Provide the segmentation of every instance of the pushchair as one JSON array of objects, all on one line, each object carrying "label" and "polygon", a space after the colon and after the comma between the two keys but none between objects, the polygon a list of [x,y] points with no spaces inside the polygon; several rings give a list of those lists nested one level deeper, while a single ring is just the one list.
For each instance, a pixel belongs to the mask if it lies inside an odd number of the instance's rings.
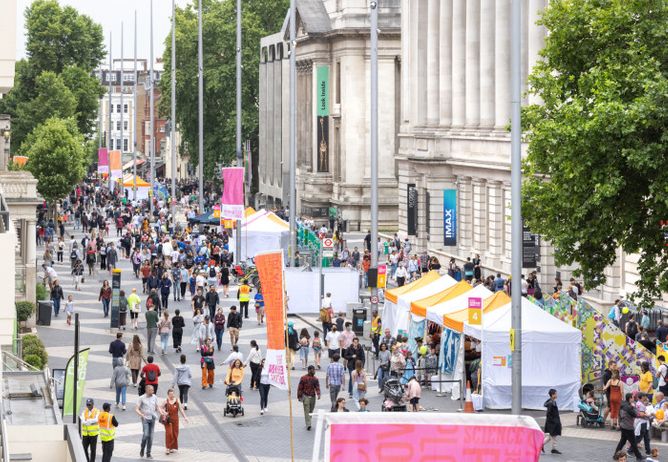
[{"label": "pushchair", "polygon": [[241,390],[238,385],[228,385],[226,389],[226,406],[224,410],[224,416],[231,414],[234,418],[238,415],[244,416],[244,411],[243,407],[241,403],[242,401]]},{"label": "pushchair", "polygon": [[391,377],[385,381],[383,388],[383,393],[384,399],[381,405],[381,412],[407,412],[407,407],[404,401],[404,396],[405,394],[403,385],[401,383],[399,378]]},{"label": "pushchair", "polygon": [[577,425],[581,425],[583,427],[598,427],[602,428],[605,426],[602,414],[604,404],[602,395],[594,393],[595,405],[598,409],[598,411],[588,403],[586,401],[588,393],[595,390],[592,384],[585,384],[582,389],[581,400],[578,406],[580,411],[577,417]]}]

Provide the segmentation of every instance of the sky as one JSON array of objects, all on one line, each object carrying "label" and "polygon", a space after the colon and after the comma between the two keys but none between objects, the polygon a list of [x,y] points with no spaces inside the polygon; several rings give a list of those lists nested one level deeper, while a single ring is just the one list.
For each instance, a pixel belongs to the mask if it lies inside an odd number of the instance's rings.
[{"label": "sky", "polygon": [[[90,17],[104,28],[105,47],[108,51],[109,33],[112,32],[112,50],[114,58],[120,58],[121,42],[121,23],[124,23],[124,58],[132,58],[134,51],[134,11],[137,10],[137,36],[138,58],[149,58],[150,48],[150,0],[59,0],[60,4],[74,7],[81,13]],[[171,0],[153,0],[154,58],[162,56],[164,40],[171,30]],[[25,44],[25,27],[24,12],[33,0],[17,0],[17,60],[26,57]],[[176,0],[177,6],[182,7],[188,4],[192,0]]]}]

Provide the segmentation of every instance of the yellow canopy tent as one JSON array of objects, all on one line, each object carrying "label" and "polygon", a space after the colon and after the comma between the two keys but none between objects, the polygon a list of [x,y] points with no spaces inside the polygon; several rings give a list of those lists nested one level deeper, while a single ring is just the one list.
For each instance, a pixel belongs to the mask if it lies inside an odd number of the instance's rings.
[{"label": "yellow canopy tent", "polygon": [[[468,320],[468,307],[457,311],[446,314],[443,317],[444,326],[460,333],[464,331],[464,325]],[[511,300],[505,292],[499,291],[484,300],[483,305],[483,316],[494,311],[499,308],[508,304]]]},{"label": "yellow canopy tent", "polygon": [[426,317],[427,309],[429,307],[438,304],[462,294],[472,289],[470,284],[466,281],[461,281],[456,284],[434,295],[418,300],[412,302],[410,310],[412,314],[417,316]]},{"label": "yellow canopy tent", "polygon": [[399,296],[409,292],[420,288],[438,279],[440,276],[437,271],[430,271],[419,279],[401,287],[386,290],[384,295],[386,300],[396,304]]},{"label": "yellow canopy tent", "polygon": [[256,213],[256,210],[252,207],[247,207],[244,211],[244,217],[248,217]]},{"label": "yellow canopy tent", "polygon": [[[127,175],[123,178],[123,186],[132,188],[134,184],[133,178],[131,174]],[[147,182],[138,176],[136,178],[136,186],[139,187],[150,187],[150,183]]]}]

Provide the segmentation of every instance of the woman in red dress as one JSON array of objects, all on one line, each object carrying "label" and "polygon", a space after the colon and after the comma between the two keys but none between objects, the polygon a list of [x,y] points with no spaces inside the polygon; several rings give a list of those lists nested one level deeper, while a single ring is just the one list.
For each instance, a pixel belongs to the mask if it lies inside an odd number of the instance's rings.
[{"label": "woman in red dress", "polygon": [[173,389],[171,388],[167,392],[167,397],[164,404],[164,409],[166,414],[163,420],[163,424],[165,425],[165,436],[166,440],[165,444],[166,450],[166,454],[170,454],[178,450],[179,420],[179,412],[183,417],[184,421],[188,423],[188,420],[182,405],[176,396]]}]

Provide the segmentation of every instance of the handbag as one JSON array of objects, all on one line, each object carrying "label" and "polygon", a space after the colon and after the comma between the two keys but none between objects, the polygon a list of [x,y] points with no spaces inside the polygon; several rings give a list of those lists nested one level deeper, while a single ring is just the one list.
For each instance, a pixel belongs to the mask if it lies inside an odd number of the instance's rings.
[{"label": "handbag", "polygon": [[167,414],[160,416],[160,423],[164,424],[162,425],[167,425],[171,423],[171,419],[169,415]]},{"label": "handbag", "polygon": [[357,390],[361,392],[366,392],[366,390],[367,388],[365,383],[363,382],[361,382],[357,384]]}]

